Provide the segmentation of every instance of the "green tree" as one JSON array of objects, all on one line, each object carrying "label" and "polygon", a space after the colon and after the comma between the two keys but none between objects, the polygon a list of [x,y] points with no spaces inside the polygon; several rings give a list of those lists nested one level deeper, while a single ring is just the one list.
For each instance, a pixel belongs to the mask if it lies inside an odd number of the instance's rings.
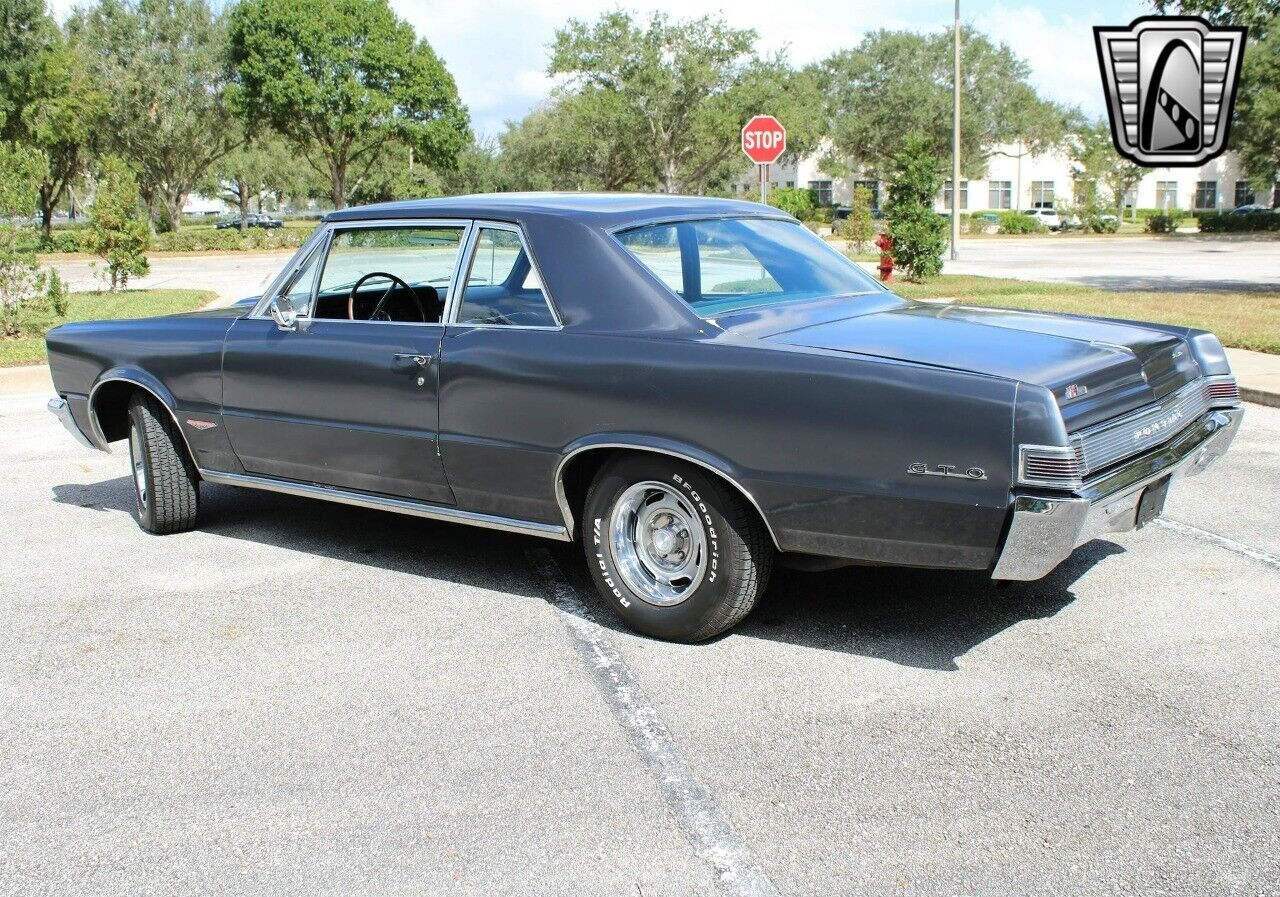
[{"label": "green tree", "polygon": [[68,30],[89,61],[94,79],[107,91],[111,126],[103,136],[104,148],[128,160],[136,171],[142,195],[154,222],[162,206],[173,227],[179,227],[184,200],[204,179],[212,165],[241,143],[241,132],[228,124],[232,119],[228,98],[225,17],[214,13],[206,0],[101,0],[97,5],[76,11],[68,21]]},{"label": "green tree", "polygon": [[1280,0],[1152,0],[1157,12],[1201,15],[1214,25],[1246,26],[1249,30],[1235,108],[1229,148],[1237,151],[1253,188],[1260,192],[1271,189],[1280,171]]},{"label": "green tree", "polygon": [[531,112],[518,123],[510,123],[500,138],[501,162],[508,181],[517,189],[594,190],[619,191],[651,187],[654,181],[652,156],[638,135],[648,134],[648,128],[625,97],[614,91],[587,84],[576,90],[559,91],[551,100]]},{"label": "green tree", "polygon": [[88,249],[106,261],[112,291],[126,286],[130,276],[144,276],[150,269],[145,253],[151,241],[147,224],[138,219],[139,189],[136,177],[123,161],[115,157],[108,157],[102,163],[89,213]]},{"label": "green tree", "polygon": [[82,56],[69,46],[55,21],[46,11],[43,0],[0,0],[0,30],[5,36],[5,46],[13,49],[12,55],[0,63],[0,138],[18,141],[39,150],[48,164],[38,186],[38,208],[42,221],[42,237],[49,240],[53,213],[71,182],[82,173],[90,141],[97,132],[105,99],[89,77]]},{"label": "green tree", "polygon": [[1148,173],[1148,169],[1121,157],[1115,150],[1109,126],[1106,122],[1096,122],[1079,130],[1072,140],[1073,174],[1080,214],[1085,228],[1096,231],[1105,230],[1101,217],[1105,204],[1108,200],[1118,222],[1123,217],[1125,196]]},{"label": "green tree", "polygon": [[[838,173],[863,171],[880,177],[887,161],[901,154],[909,134],[927,138],[930,153],[942,158],[950,157],[952,134],[952,36],[949,31],[930,34],[883,30],[868,34],[856,48],[838,52],[811,69],[823,94],[832,150],[830,167]],[[969,27],[963,30],[961,154],[964,177],[984,178],[988,161],[996,146],[1021,140],[1037,151],[1056,145],[1066,138],[1072,119],[1070,111],[1040,98],[1029,82],[1030,67],[1007,46],[995,44]]]},{"label": "green tree", "polygon": [[281,195],[296,185],[293,156],[280,137],[270,131],[251,138],[215,163],[203,187],[204,192],[215,195],[237,206],[240,216],[240,231],[246,231],[251,202],[257,201],[259,212],[262,208],[262,196],[269,192]]},{"label": "green tree", "polygon": [[738,149],[739,129],[752,114],[766,108],[788,124],[791,148],[802,152],[816,141],[820,109],[816,88],[805,77],[790,71],[783,58],[761,59],[755,51],[756,31],[729,27],[723,19],[709,17],[677,22],[658,12],[638,23],[627,13],[614,10],[589,23],[574,19],[557,32],[548,74],[568,76],[570,89],[597,89],[608,99],[616,133],[643,144],[652,155],[652,174],[641,181],[656,180],[666,192],[695,192],[741,168]]},{"label": "green tree", "polygon": [[942,161],[934,152],[931,138],[921,135],[908,135],[902,142],[901,150],[891,159],[887,211],[893,244],[893,256],[897,265],[903,269],[909,279],[919,280],[939,274],[942,268],[942,257],[946,244],[947,220],[933,211],[933,201],[942,184]]},{"label": "green tree", "polygon": [[7,141],[0,143],[0,336],[12,336],[20,333],[19,316],[22,307],[39,293],[44,284],[33,252],[20,250],[18,228],[10,219],[30,216],[34,208],[38,184],[46,162],[37,151]]},{"label": "green tree", "polygon": [[875,234],[872,204],[873,195],[871,189],[864,185],[855,185],[853,192],[849,214],[840,227],[840,235],[848,241],[858,253],[864,252]]},{"label": "green tree", "polygon": [[455,82],[428,43],[417,38],[411,25],[396,17],[385,0],[244,0],[231,12],[231,55],[239,85],[238,108],[246,121],[267,121],[301,148],[309,164],[328,181],[333,206],[345,207],[351,187],[372,168],[388,145],[398,141],[412,148],[417,161],[431,168],[448,168],[471,139],[467,110],[459,102]]}]

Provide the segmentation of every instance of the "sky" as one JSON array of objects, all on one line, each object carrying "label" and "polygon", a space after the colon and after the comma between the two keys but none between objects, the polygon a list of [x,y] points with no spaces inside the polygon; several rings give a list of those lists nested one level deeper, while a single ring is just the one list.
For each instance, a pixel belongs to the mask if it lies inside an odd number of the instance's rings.
[{"label": "sky", "polygon": [[[390,4],[428,40],[453,73],[478,135],[498,135],[507,120],[517,120],[548,95],[553,83],[545,73],[549,46],[558,27],[571,17],[589,20],[614,7],[645,12],[658,9],[677,19],[722,14],[732,26],[753,28],[760,34],[759,48],[766,52],[786,48],[793,65],[803,65],[857,44],[865,33],[882,28],[933,31],[951,26],[954,7],[952,0],[636,0],[618,3],[583,0],[487,0],[482,4],[392,0]],[[1096,118],[1105,114],[1091,28],[1095,25],[1125,25],[1138,16],[1153,12],[1148,0],[961,0],[961,20],[1009,46],[1032,67],[1034,85],[1047,97],[1078,106]]]},{"label": "sky", "polygon": [[[934,31],[951,26],[953,0],[608,0],[486,0],[482,3],[429,0],[389,0],[394,9],[426,38],[451,70],[478,136],[497,136],[507,121],[520,119],[550,93],[552,82],[545,72],[549,46],[558,27],[571,17],[589,20],[615,7],[644,13],[660,9],[675,19],[722,14],[733,27],[754,28],[760,35],[758,47],[763,53],[784,49],[797,67],[857,44],[865,33],[883,28]],[[962,20],[1009,46],[1031,65],[1033,83],[1046,97],[1078,106],[1096,118],[1105,113],[1091,30],[1093,25],[1123,25],[1152,10],[1149,0],[960,0]],[[62,16],[81,0],[52,0],[55,11]]]}]

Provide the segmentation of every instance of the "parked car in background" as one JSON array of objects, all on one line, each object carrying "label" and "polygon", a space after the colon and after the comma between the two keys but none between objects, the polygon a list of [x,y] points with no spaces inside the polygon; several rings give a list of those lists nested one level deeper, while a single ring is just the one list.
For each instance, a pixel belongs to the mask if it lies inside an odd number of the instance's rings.
[{"label": "parked car in background", "polygon": [[1034,218],[1050,230],[1055,232],[1061,230],[1063,222],[1056,209],[1050,208],[1036,208],[1024,210],[1023,214]]},{"label": "parked car in background", "polygon": [[[246,226],[267,229],[275,229],[283,226],[283,222],[264,214],[250,214],[246,220]],[[216,229],[239,229],[241,225],[240,216],[216,223]]]},{"label": "parked car in background", "polygon": [[1266,214],[1271,214],[1277,211],[1271,207],[1256,203],[1252,203],[1237,207],[1230,212],[1231,215]]},{"label": "parked car in background", "polygon": [[752,610],[776,562],[812,570],[861,563],[985,571],[998,581],[1042,578],[1094,534],[1139,528],[1161,513],[1171,481],[1206,469],[1227,449],[1244,415],[1225,352],[1213,334],[1185,327],[910,301],[894,294],[787,214],[755,203],[662,195],[496,194],[386,204],[331,212],[261,297],[249,304],[160,318],[63,324],[47,334],[56,415],[83,445],[102,450],[126,440],[138,521],[150,533],[174,533],[197,526],[201,483],[254,488],[579,543],[600,593],[633,628],[663,638],[697,642],[729,629]]}]

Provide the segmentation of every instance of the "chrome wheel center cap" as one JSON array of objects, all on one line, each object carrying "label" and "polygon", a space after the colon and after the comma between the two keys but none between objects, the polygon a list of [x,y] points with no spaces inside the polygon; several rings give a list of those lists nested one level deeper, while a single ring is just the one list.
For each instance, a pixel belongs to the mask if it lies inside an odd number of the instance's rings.
[{"label": "chrome wheel center cap", "polygon": [[652,538],[654,548],[657,554],[665,558],[671,554],[679,542],[679,538],[673,530],[669,528],[662,528],[654,532]]}]

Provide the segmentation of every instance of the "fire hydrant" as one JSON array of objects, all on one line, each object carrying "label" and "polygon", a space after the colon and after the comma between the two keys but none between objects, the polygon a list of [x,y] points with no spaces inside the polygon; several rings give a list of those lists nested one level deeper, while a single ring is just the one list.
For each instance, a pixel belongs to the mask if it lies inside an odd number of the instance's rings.
[{"label": "fire hydrant", "polygon": [[880,260],[878,266],[881,282],[891,282],[894,266],[894,262],[892,257],[893,239],[888,233],[881,233],[877,237],[875,242],[880,251]]}]

